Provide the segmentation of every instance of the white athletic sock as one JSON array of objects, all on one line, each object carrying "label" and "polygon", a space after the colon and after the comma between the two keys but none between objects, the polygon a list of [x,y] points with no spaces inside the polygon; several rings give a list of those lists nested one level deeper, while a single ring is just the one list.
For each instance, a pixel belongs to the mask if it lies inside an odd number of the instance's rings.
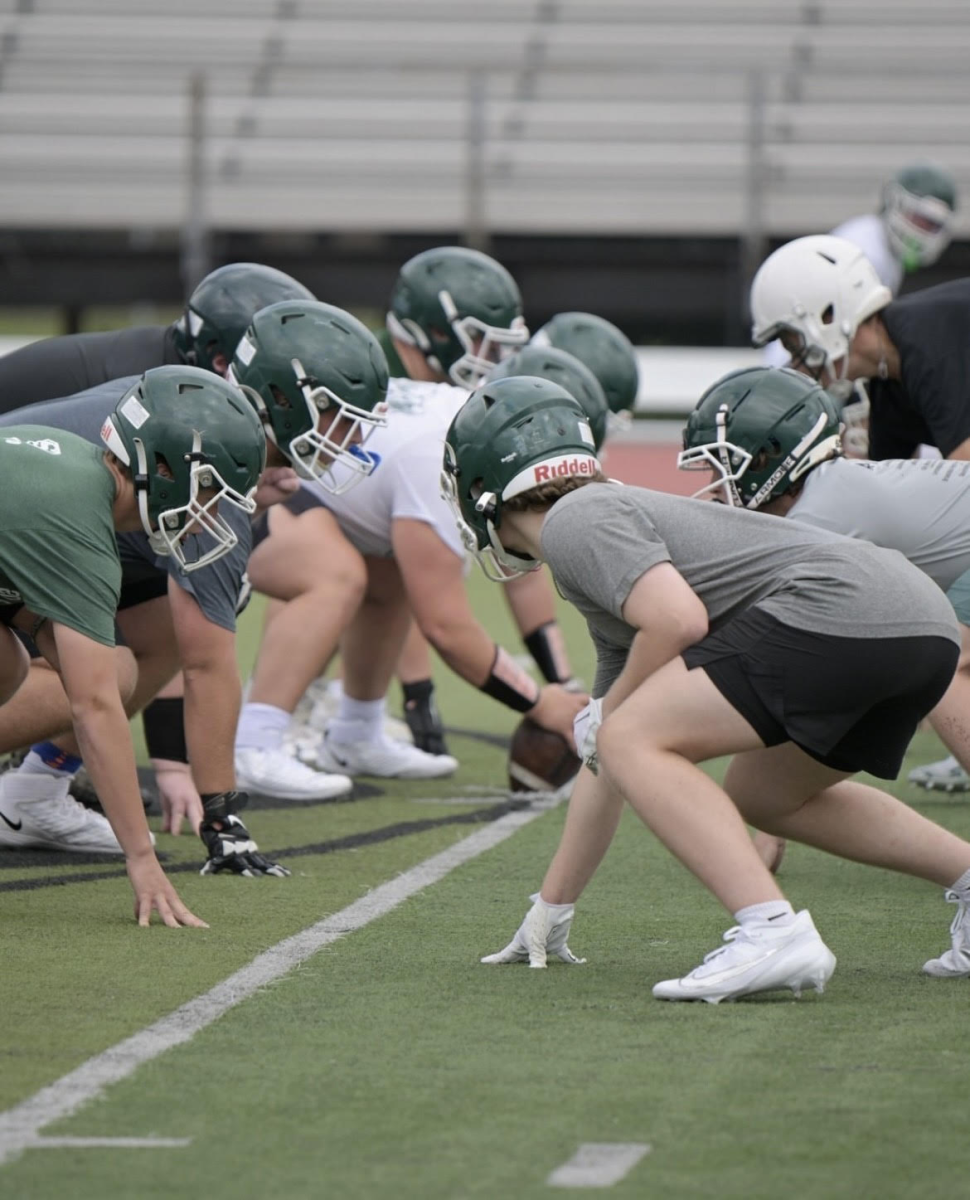
[{"label": "white athletic sock", "polygon": [[280,750],[284,733],[290,722],[291,714],[282,708],[260,703],[247,703],[242,708],[237,728],[235,743],[237,749],[257,749],[265,751]]},{"label": "white athletic sock", "polygon": [[737,911],[734,915],[739,925],[743,926],[753,922],[762,923],[770,921],[772,924],[784,926],[795,918],[795,913],[790,903],[785,900],[760,903],[748,906]]},{"label": "white athletic sock", "polygon": [[960,876],[952,886],[950,890],[964,897],[970,894],[970,868]]},{"label": "white athletic sock", "polygon": [[52,742],[35,743],[18,769],[26,774],[43,774],[57,779],[74,777],[80,768],[82,759],[61,750]]},{"label": "white athletic sock", "polygon": [[329,723],[328,730],[329,736],[336,742],[376,741],[381,737],[385,710],[385,698],[369,701],[358,701],[342,693],[337,716]]}]

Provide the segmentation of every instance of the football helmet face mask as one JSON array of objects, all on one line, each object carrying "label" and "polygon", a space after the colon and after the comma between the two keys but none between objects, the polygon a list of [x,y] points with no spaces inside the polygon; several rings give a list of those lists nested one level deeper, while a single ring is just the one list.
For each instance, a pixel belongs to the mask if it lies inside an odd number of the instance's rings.
[{"label": "football helmet face mask", "polygon": [[584,364],[571,354],[551,346],[541,346],[533,343],[513,353],[491,369],[483,382],[490,382],[503,378],[525,375],[545,379],[557,384],[577,400],[585,413],[594,439],[594,449],[598,453],[606,437],[609,411],[603,391],[596,377]]},{"label": "football helmet face mask", "polygon": [[931,164],[916,164],[903,169],[884,186],[882,214],[890,246],[907,272],[935,263],[948,244],[952,235],[951,223],[957,206],[956,190],[953,180],[945,171]]},{"label": "football helmet face mask", "polygon": [[806,376],[786,368],[754,367],[732,372],[713,385],[701,398],[685,426],[678,465],[681,469],[710,471],[713,480],[693,495],[722,501],[732,506],[758,509],[774,497],[784,494],[815,465],[842,454],[840,417],[836,404],[822,387]]},{"label": "football helmet face mask", "polygon": [[529,376],[517,376],[486,383],[473,392],[453,419],[446,438],[442,476],[442,494],[452,510],[466,548],[474,555],[489,580],[501,582],[539,568],[540,562],[505,548],[499,536],[504,504],[513,497],[549,482],[570,477],[592,477],[600,470],[588,421],[578,402],[554,382]]},{"label": "football helmet face mask", "polygon": [[474,388],[489,369],[513,349],[525,345],[529,336],[522,312],[522,302],[517,285],[506,269],[488,255],[463,247],[438,247],[414,256],[401,268],[387,315],[387,327],[392,337],[419,349],[434,373],[466,389]]},{"label": "football helmet face mask", "polygon": [[752,342],[758,347],[782,336],[797,366],[803,366],[818,380],[827,372],[826,388],[839,400],[848,399],[853,387],[847,373],[852,340],[861,324],[889,303],[893,297],[861,250],[848,240],[827,235],[813,235],[791,241],[771,254],[760,267],[751,285]]},{"label": "football helmet face mask", "polygon": [[271,304],[286,300],[314,300],[312,293],[289,275],[270,267],[253,263],[234,263],[219,268],[207,275],[196,287],[175,327],[176,346],[185,362],[219,373],[214,363],[217,354],[230,363],[237,345],[257,311]]},{"label": "football helmet face mask", "polygon": [[[387,423],[384,408],[389,379],[386,359],[374,335],[350,313],[322,302],[285,301],[260,310],[238,345],[227,377],[241,387],[259,414],[267,435],[303,478],[315,480],[330,494],[343,494],[372,472],[378,460],[363,448],[374,429]],[[320,431],[324,413],[332,417]]]},{"label": "football helmet face mask", "polygon": [[609,423],[622,425],[627,422],[636,402],[639,384],[638,365],[635,350],[624,334],[612,323],[592,313],[566,312],[555,315],[533,335],[532,344],[549,345],[568,352],[585,364],[599,380],[614,419]]},{"label": "football helmet face mask", "polygon": [[[250,404],[237,388],[204,369],[182,366],[162,366],[148,371],[119,401],[113,414],[106,418],[100,434],[106,445],[132,472],[142,524],[154,553],[174,558],[185,573],[197,570],[223,556],[237,544],[237,535],[216,509],[223,501],[250,515],[255,511],[255,489],[265,465],[265,437]],[[213,543],[209,549],[194,539],[200,533]]]}]

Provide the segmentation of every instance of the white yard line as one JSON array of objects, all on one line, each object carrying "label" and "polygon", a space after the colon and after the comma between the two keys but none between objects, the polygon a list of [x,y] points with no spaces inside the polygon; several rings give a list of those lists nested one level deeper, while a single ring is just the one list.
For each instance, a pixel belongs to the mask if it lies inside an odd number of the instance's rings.
[{"label": "white yard line", "polygon": [[141,1065],[184,1043],[264,986],[280,978],[326,946],[393,910],[407,899],[447,876],[451,871],[497,845],[542,814],[545,808],[535,807],[507,815],[375,889],[341,911],[280,942],[203,995],[192,1000],[150,1026],[101,1053],[0,1116],[0,1165],[37,1143],[41,1129],[70,1116],[111,1086],[133,1074]]},{"label": "white yard line", "polygon": [[549,1186],[564,1188],[602,1188],[611,1187],[626,1177],[629,1173],[651,1149],[650,1144],[634,1143],[585,1143],[580,1145],[572,1158],[553,1172],[546,1181]]}]

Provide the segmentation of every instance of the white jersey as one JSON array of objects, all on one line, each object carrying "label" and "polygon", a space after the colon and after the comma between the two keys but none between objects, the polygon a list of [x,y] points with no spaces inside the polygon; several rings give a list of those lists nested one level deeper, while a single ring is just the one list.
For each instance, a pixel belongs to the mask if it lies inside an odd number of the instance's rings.
[{"label": "white jersey", "polygon": [[[383,557],[392,556],[391,532],[394,519],[420,520],[432,526],[449,549],[464,559],[465,553],[452,512],[440,494],[444,440],[453,417],[469,395],[465,390],[451,385],[392,378],[388,393],[388,420],[386,426],[376,429],[366,441],[366,452],[378,455],[380,462],[373,472],[342,495],[332,495],[314,481],[302,481],[302,486],[334,514],[344,534],[362,554]],[[342,483],[347,469],[336,463],[332,474]]]},{"label": "white jersey", "polygon": [[[879,214],[872,213],[850,218],[830,231],[831,235],[842,238],[854,244],[864,252],[881,280],[895,296],[898,292],[903,279],[904,272],[902,264],[891,249],[884,220]],[[790,356],[777,339],[765,347],[765,365],[778,367],[787,365]]]}]

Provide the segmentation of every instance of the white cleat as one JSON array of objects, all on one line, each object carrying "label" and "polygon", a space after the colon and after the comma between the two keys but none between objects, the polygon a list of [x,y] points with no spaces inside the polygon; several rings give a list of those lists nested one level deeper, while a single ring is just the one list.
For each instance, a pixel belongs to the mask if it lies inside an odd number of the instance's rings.
[{"label": "white cleat", "polygon": [[448,755],[431,755],[408,743],[394,741],[383,736],[367,741],[337,742],[326,733],[317,750],[317,765],[321,770],[342,772],[350,776],[369,775],[387,778],[414,779],[438,778],[452,775],[458,768],[458,760]]},{"label": "white cleat", "polygon": [[950,793],[970,791],[970,776],[957,761],[954,756],[915,768],[909,772],[907,779],[911,783],[928,790]]},{"label": "white cleat", "polygon": [[943,953],[939,958],[928,960],[922,969],[925,974],[939,978],[961,978],[970,976],[970,903],[950,890],[945,895],[946,901],[957,904],[957,912],[950,926],[951,948]]},{"label": "white cleat", "polygon": [[725,945],[706,955],[703,963],[683,978],[659,982],[653,988],[654,998],[670,1000],[702,1000],[713,1004],[747,995],[788,988],[798,997],[804,987],[812,987],[820,994],[835,968],[836,958],[821,939],[807,910],[802,910],[795,918],[781,925],[766,921],[734,927],[724,934]]},{"label": "white cleat", "polygon": [[69,794],[70,778],[28,773],[14,769],[0,775],[0,848],[7,849],[29,848],[55,850],[77,853],[95,853],[124,854],[106,817],[83,806]]},{"label": "white cleat", "polygon": [[262,750],[254,748],[242,748],[235,751],[235,770],[237,785],[242,789],[268,796],[297,801],[327,800],[345,796],[352,790],[353,782],[345,773],[330,774],[315,770],[282,750]]}]

